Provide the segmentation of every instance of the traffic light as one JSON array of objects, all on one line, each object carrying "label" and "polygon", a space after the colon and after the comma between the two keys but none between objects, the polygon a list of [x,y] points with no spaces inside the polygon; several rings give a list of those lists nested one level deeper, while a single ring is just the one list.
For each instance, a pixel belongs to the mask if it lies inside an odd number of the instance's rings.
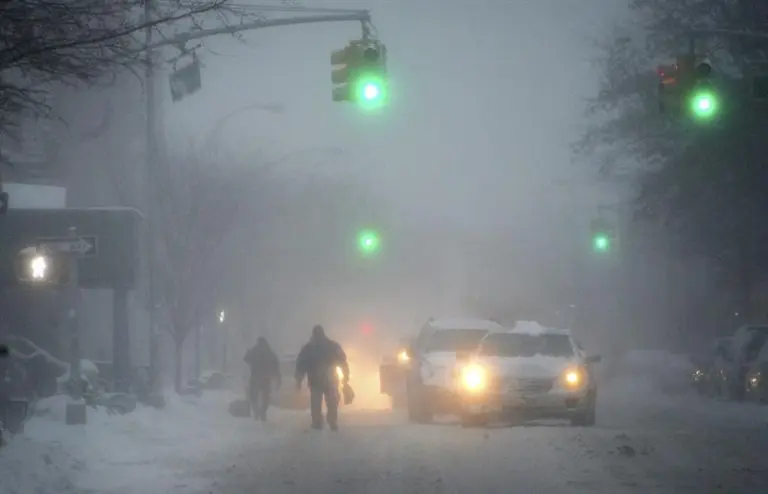
[{"label": "traffic light", "polygon": [[592,239],[592,247],[595,252],[602,253],[613,251],[617,238],[615,230],[610,223],[602,219],[598,219],[593,221],[591,225]]},{"label": "traffic light", "polygon": [[600,252],[604,252],[610,250],[611,244],[611,240],[608,234],[604,233],[597,233],[593,238],[593,244],[594,250]]},{"label": "traffic light", "polygon": [[707,60],[697,62],[693,70],[694,82],[689,98],[689,108],[691,113],[696,119],[703,120],[707,120],[717,115],[719,111],[719,99],[717,91],[710,79],[712,71],[711,65]]},{"label": "traffic light", "polygon": [[711,82],[712,67],[708,60],[697,60],[691,55],[678,56],[675,64],[658,66],[657,71],[660,80],[659,85],[659,109],[661,113],[667,113],[684,114],[692,117],[698,121],[707,121],[718,115],[720,108],[720,98],[716,86]]},{"label": "traffic light", "polygon": [[385,104],[388,96],[388,88],[386,64],[386,47],[377,40],[358,40],[352,42],[342,50],[336,51],[331,54],[331,65],[340,67],[333,70],[331,78],[333,84],[337,85],[332,92],[332,101],[349,101],[360,105],[365,108],[376,108]]},{"label": "traffic light", "polygon": [[357,241],[359,252],[365,256],[375,255],[380,248],[380,239],[378,233],[372,230],[363,230],[358,233]]},{"label": "traffic light", "polygon": [[659,110],[661,114],[669,112],[675,113],[679,112],[680,103],[679,90],[677,75],[677,65],[661,65],[657,67],[657,73],[659,77],[658,95],[659,99]]},{"label": "traffic light", "polygon": [[372,334],[374,330],[373,326],[369,323],[363,323],[360,328],[362,333],[366,335],[368,335]]}]

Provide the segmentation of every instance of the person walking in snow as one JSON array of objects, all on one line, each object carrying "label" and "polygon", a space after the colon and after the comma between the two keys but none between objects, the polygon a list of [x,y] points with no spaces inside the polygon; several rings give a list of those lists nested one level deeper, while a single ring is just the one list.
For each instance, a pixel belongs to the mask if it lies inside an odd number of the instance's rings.
[{"label": "person walking in snow", "polygon": [[264,337],[259,337],[255,346],[248,351],[244,359],[250,368],[249,398],[255,419],[266,421],[273,381],[276,391],[280,387],[281,381],[279,360]]},{"label": "person walking in snow", "polygon": [[328,338],[322,326],[316,325],[313,329],[310,341],[302,347],[297,359],[295,376],[297,389],[301,389],[303,379],[306,375],[310,392],[310,401],[312,428],[318,430],[323,428],[322,404],[324,399],[327,411],[327,422],[331,430],[336,431],[338,427],[339,387],[339,377],[336,368],[341,368],[343,385],[347,386],[349,379],[349,370],[346,354],[338,343]]}]

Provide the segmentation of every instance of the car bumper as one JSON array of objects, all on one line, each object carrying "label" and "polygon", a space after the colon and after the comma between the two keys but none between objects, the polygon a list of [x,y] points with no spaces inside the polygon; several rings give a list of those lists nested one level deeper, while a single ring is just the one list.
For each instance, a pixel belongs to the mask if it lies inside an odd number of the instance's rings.
[{"label": "car bumper", "polygon": [[462,400],[461,396],[451,389],[438,386],[428,385],[423,385],[420,390],[422,394],[422,400],[426,401],[429,405],[429,409],[436,413],[452,413],[461,410],[462,404]]},{"label": "car bumper", "polygon": [[593,406],[593,400],[588,390],[583,390],[574,392],[563,390],[553,390],[547,393],[536,395],[523,395],[507,393],[503,394],[495,393],[493,394],[462,396],[462,409],[467,413],[476,415],[480,414],[494,416],[519,416],[537,418],[568,418],[585,412]]}]

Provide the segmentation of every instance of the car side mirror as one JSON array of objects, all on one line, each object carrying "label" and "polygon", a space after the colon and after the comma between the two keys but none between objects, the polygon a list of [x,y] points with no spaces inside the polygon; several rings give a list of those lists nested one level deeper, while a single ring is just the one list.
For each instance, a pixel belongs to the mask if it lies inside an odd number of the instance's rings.
[{"label": "car side mirror", "polygon": [[601,362],[602,359],[600,355],[592,355],[594,356],[589,356],[586,358],[586,362],[589,363],[597,363]]}]

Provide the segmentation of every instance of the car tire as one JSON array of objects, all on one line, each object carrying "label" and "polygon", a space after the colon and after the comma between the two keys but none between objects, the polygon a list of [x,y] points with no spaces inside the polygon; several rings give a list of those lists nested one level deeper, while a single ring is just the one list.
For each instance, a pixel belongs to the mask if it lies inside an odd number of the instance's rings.
[{"label": "car tire", "polygon": [[414,383],[409,385],[407,391],[407,409],[409,421],[416,423],[429,423],[432,419],[432,413],[430,409],[428,401],[425,398],[423,388],[419,385]]}]

